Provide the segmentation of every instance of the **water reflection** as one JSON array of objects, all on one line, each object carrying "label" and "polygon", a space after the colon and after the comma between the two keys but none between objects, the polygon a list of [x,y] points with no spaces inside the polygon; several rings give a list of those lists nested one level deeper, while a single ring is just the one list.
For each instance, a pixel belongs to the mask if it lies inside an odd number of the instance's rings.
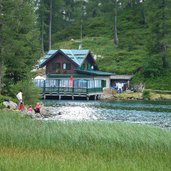
[{"label": "water reflection", "polygon": [[117,121],[132,122],[148,124],[156,125],[162,127],[164,127],[170,129],[171,127],[171,102],[169,101],[152,102],[146,101],[60,101],[46,100],[48,101],[43,101],[44,105],[50,108],[50,112],[55,114],[56,113],[61,112],[61,115],[54,115],[54,117],[48,118],[45,119],[52,120],[76,120],[78,121],[83,120],[87,120],[110,121]]}]

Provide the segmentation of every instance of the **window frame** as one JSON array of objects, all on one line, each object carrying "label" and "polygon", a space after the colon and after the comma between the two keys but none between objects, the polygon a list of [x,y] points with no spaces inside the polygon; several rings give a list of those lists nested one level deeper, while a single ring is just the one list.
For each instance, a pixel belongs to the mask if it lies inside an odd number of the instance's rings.
[{"label": "window frame", "polygon": [[[62,66],[63,70],[71,70],[71,63],[66,62],[65,63],[64,62]],[[65,64],[65,68],[64,66]]]}]

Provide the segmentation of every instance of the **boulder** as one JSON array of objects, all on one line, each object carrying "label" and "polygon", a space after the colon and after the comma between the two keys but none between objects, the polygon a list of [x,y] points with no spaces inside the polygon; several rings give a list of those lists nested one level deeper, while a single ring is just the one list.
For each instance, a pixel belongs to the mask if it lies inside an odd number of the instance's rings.
[{"label": "boulder", "polygon": [[62,113],[58,111],[54,111],[53,107],[45,107],[43,105],[40,111],[41,116],[44,118],[54,117],[55,116],[63,114]]},{"label": "boulder", "polygon": [[17,104],[12,101],[8,100],[9,101],[4,101],[3,104],[6,108],[13,109],[17,109]]}]

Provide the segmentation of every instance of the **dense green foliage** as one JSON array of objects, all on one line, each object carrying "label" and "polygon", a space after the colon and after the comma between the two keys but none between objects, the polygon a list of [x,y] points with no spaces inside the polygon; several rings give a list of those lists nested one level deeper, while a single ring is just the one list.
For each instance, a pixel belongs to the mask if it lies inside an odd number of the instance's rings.
[{"label": "dense green foliage", "polygon": [[62,171],[78,171],[82,170],[105,171],[109,170],[116,171],[152,171],[154,170],[159,171],[163,170],[170,171],[171,165],[170,161],[171,159],[171,135],[170,131],[163,130],[159,128],[134,124],[113,123],[101,122],[46,122],[38,120],[33,120],[25,116],[21,113],[16,113],[0,112],[0,160],[0,166],[1,170],[9,170],[18,171],[22,170],[51,171],[61,170]]},{"label": "dense green foliage", "polygon": [[[1,1],[0,2],[0,42],[0,93],[11,96],[12,94],[14,98],[19,89],[14,92],[9,88],[13,85],[15,86],[18,82],[26,80],[30,80],[31,75],[31,71],[39,58],[40,57],[39,53],[39,32],[36,21],[35,8],[35,0],[15,0],[17,1],[9,0]],[[27,84],[32,88],[32,85]]]},{"label": "dense green foliage", "polygon": [[[35,95],[39,94],[31,90],[35,89],[32,83],[31,78],[35,75],[31,71],[34,67],[38,60],[40,56],[39,30],[36,19],[35,10],[35,0],[15,0],[17,1],[9,0],[4,1],[0,1],[0,60],[0,93],[16,98],[15,94],[16,95],[20,89],[24,92],[24,97],[28,97],[25,102],[35,101],[39,97]],[[24,86],[20,86],[22,82],[28,82]],[[28,92],[30,95],[34,94],[33,98],[27,96]]]}]

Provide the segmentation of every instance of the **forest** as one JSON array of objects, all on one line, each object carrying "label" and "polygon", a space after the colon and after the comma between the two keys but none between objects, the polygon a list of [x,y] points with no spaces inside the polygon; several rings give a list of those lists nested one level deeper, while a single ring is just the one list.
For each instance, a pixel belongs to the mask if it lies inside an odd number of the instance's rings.
[{"label": "forest", "polygon": [[100,70],[111,72],[118,74],[134,74],[135,76],[131,83],[144,83],[147,88],[162,90],[171,90],[171,1],[169,0],[80,0],[4,0],[0,0],[0,94],[12,95],[15,90],[29,85],[30,91],[38,91],[31,87],[31,79],[37,74],[32,71],[39,60],[48,50],[61,48],[65,49],[90,49],[96,58]]}]

